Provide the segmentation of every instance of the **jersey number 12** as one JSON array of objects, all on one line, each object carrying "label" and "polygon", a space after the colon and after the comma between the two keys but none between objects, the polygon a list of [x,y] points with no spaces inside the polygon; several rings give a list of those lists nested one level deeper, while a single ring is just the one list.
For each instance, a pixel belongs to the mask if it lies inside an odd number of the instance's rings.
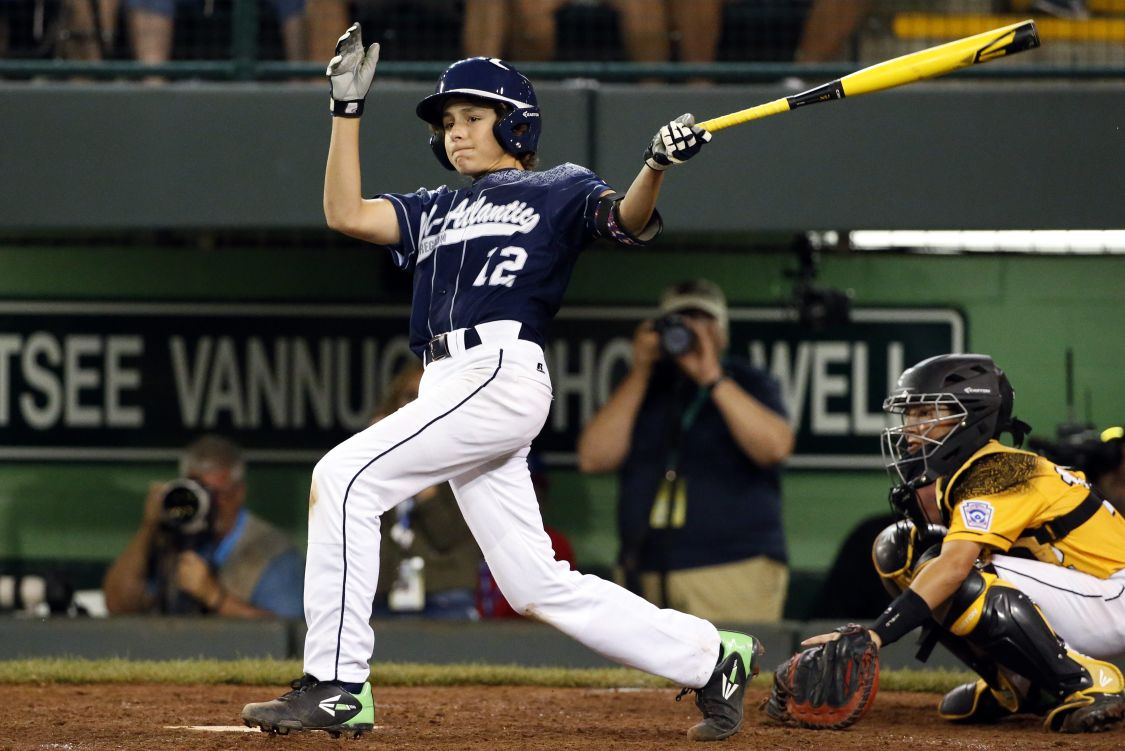
[{"label": "jersey number 12", "polygon": [[[521,247],[509,246],[501,249],[495,248],[489,251],[485,262],[479,274],[473,282],[473,286],[503,286],[512,287],[515,281],[516,273],[523,269],[527,259],[527,251]],[[489,264],[499,249],[499,257],[506,259],[496,264],[489,275]]]}]

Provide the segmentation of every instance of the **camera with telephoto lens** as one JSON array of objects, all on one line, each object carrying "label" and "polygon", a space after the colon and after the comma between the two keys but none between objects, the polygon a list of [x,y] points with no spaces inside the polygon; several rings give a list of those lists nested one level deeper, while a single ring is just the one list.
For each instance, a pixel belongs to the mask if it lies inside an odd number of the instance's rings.
[{"label": "camera with telephoto lens", "polygon": [[678,313],[669,313],[653,321],[653,329],[659,334],[661,351],[666,355],[672,357],[678,357],[692,350],[696,344],[696,334],[688,324],[684,316]]},{"label": "camera with telephoto lens", "polygon": [[165,487],[161,502],[159,522],[162,530],[177,549],[184,550],[191,548],[211,534],[215,517],[216,505],[213,491],[197,481],[189,478],[179,478],[171,482]]}]

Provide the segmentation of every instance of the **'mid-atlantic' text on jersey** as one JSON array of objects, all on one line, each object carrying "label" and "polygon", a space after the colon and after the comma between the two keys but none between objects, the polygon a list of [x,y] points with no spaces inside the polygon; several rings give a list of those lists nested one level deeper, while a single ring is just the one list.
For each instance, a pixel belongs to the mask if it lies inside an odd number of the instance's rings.
[{"label": "'mid-atlantic' text on jersey", "polygon": [[543,344],[549,323],[560,305],[579,252],[598,236],[593,214],[600,196],[611,189],[595,173],[574,164],[565,164],[540,173],[506,169],[485,175],[467,187],[451,190],[444,186],[434,190],[421,189],[413,194],[385,194],[396,210],[402,242],[390,248],[397,266],[415,273],[410,331],[411,347],[419,355],[432,336],[494,320],[514,320],[524,324],[521,337]]}]

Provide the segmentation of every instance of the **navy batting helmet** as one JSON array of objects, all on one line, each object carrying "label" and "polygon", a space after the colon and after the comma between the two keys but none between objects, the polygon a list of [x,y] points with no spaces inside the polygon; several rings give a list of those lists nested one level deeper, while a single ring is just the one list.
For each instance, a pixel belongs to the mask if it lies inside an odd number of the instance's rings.
[{"label": "navy batting helmet", "polygon": [[[426,97],[417,105],[416,112],[419,118],[441,130],[444,105],[448,99],[459,97],[497,102],[508,106],[511,110],[497,120],[493,130],[497,140],[505,151],[517,157],[536,152],[541,128],[541,118],[534,89],[530,81],[509,64],[496,58],[475,57],[458,61],[447,68],[438,80],[434,93]],[[455,169],[445,153],[444,138],[435,133],[430,139],[430,146],[440,163],[449,170]]]}]

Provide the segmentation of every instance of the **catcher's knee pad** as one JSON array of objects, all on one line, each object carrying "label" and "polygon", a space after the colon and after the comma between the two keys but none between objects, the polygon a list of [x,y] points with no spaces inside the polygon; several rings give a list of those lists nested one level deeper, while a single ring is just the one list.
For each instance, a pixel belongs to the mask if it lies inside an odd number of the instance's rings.
[{"label": "catcher's knee pad", "polygon": [[951,599],[944,625],[952,635],[962,638],[985,654],[1000,667],[1028,679],[1050,706],[1077,692],[1085,691],[1094,685],[1090,670],[1075,658],[1076,653],[1069,653],[1037,607],[1023,592],[989,572],[974,570]]},{"label": "catcher's knee pad", "polygon": [[947,530],[943,527],[931,525],[921,530],[910,520],[901,520],[883,529],[877,537],[872,548],[873,562],[884,587],[892,597],[896,597],[908,588],[914,576],[923,565],[936,557],[940,550],[941,541]]}]

